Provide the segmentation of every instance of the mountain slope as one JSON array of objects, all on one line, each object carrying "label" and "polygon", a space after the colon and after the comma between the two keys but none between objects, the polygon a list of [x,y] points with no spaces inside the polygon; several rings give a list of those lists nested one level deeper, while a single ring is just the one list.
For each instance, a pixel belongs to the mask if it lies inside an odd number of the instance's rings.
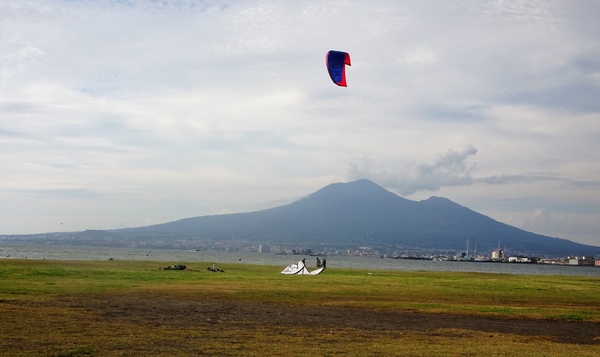
[{"label": "mountain slope", "polygon": [[444,198],[434,197],[418,202],[402,198],[368,180],[360,180],[348,183],[337,183],[329,185],[304,198],[290,204],[261,211],[245,213],[188,218],[168,223],[144,227],[117,230],[112,232],[123,234],[186,236],[218,240],[229,239],[252,240],[264,243],[288,243],[299,242],[335,245],[392,245],[396,246],[464,250],[468,239],[472,245],[477,244],[479,252],[490,252],[500,243],[514,253],[562,256],[571,254],[586,255],[600,254],[600,247],[587,246],[566,240],[534,234],[496,221]]}]

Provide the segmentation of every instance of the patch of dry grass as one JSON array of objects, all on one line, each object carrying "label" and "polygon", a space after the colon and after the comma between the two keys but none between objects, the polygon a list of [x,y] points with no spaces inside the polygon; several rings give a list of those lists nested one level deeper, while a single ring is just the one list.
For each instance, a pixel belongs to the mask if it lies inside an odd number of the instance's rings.
[{"label": "patch of dry grass", "polygon": [[92,311],[78,311],[64,307],[25,307],[11,308],[9,304],[2,304],[2,321],[0,347],[0,356],[79,356],[88,355],[111,356],[282,356],[303,356],[307,355],[328,356],[389,356],[393,355],[412,356],[513,356],[517,350],[520,356],[597,356],[600,351],[599,345],[586,345],[558,343],[543,337],[521,336],[506,334],[491,334],[484,332],[456,329],[436,329],[424,331],[369,331],[351,328],[311,328],[303,327],[285,328],[260,324],[242,329],[215,329],[208,327],[167,327],[159,325],[139,324],[123,321],[105,321]]}]

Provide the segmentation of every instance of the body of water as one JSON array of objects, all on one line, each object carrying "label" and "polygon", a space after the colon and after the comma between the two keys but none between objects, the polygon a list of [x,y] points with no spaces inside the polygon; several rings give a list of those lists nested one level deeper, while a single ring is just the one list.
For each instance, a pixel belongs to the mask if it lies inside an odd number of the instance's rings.
[{"label": "body of water", "polygon": [[[277,266],[282,270],[288,265],[304,258],[309,269],[315,267],[316,257],[299,255],[278,255],[266,253],[242,252],[202,251],[156,249],[61,246],[0,244],[0,259],[97,260],[133,260],[156,261],[161,265],[180,264],[186,264],[195,269],[204,269],[204,266],[195,267],[193,262],[220,263],[240,263]],[[415,260],[396,259],[355,256],[327,256],[327,268],[351,268],[377,271],[382,270],[435,271],[460,272],[477,272],[507,274],[536,275],[553,275],[600,276],[600,267],[587,267],[541,264],[497,263]]]}]

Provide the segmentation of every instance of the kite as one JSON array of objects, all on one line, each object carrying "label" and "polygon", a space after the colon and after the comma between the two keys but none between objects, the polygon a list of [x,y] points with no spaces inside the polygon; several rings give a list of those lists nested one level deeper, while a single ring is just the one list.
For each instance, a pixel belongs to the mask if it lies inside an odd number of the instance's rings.
[{"label": "kite", "polygon": [[284,269],[281,273],[281,274],[292,275],[317,275],[324,271],[326,266],[322,266],[322,267],[312,271],[309,271],[306,267],[304,259],[302,260],[297,262],[290,265]]},{"label": "kite", "polygon": [[346,87],[345,65],[351,66],[350,58],[349,53],[331,50],[327,53],[326,58],[326,63],[329,75],[334,83],[339,86]]}]

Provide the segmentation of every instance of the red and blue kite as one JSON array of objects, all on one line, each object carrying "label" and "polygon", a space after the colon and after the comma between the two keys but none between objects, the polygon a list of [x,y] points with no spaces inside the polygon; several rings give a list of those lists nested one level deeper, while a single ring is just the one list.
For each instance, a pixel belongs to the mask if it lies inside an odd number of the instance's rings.
[{"label": "red and blue kite", "polygon": [[346,87],[345,65],[351,66],[350,58],[349,53],[331,50],[327,53],[326,58],[326,63],[329,75],[334,83],[339,86]]}]

